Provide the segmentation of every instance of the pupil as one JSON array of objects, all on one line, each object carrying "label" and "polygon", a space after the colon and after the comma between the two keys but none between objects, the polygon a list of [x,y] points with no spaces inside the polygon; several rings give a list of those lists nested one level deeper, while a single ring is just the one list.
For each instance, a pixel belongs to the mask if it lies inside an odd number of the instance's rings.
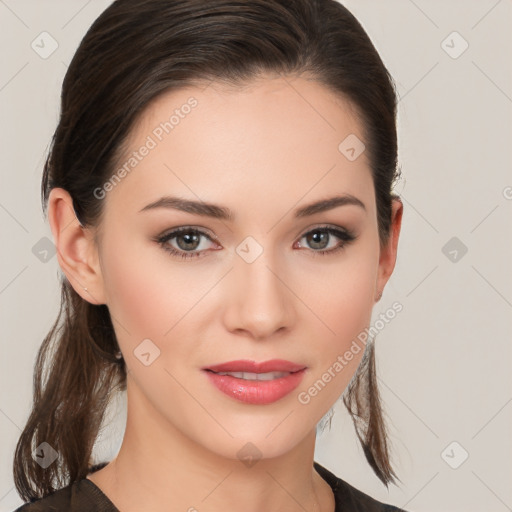
[{"label": "pupil", "polygon": [[[185,247],[180,247],[186,249],[188,249],[192,248],[187,246],[187,244],[192,244],[197,243],[198,236],[196,234],[192,234],[188,233],[190,234],[185,234],[178,238],[179,241],[182,237],[185,241]],[[180,246],[183,245],[179,243]],[[195,248],[195,247],[191,247],[193,248]]]},{"label": "pupil", "polygon": [[321,241],[322,237],[326,237],[328,234],[329,233],[319,232],[316,232],[310,236],[313,238],[313,243],[315,244],[320,243],[321,245]]}]

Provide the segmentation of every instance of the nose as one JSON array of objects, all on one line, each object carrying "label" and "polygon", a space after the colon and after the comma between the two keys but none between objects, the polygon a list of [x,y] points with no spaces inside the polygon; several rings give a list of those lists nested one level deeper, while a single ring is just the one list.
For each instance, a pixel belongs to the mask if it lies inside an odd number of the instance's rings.
[{"label": "nose", "polygon": [[295,319],[294,295],[292,289],[291,283],[287,283],[286,273],[276,264],[269,251],[265,251],[253,262],[249,263],[242,258],[236,257],[232,271],[227,282],[225,315],[224,320],[226,328],[232,333],[243,332],[248,333],[252,338],[260,340],[271,338],[277,332],[289,330]]}]

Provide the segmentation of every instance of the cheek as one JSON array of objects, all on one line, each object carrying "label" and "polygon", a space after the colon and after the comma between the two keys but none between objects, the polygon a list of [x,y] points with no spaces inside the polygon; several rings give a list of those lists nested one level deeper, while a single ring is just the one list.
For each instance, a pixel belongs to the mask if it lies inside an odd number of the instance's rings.
[{"label": "cheek", "polygon": [[313,305],[311,309],[318,317],[324,321],[328,333],[338,340],[348,340],[354,331],[367,325],[370,320],[374,301],[377,270],[378,254],[373,252],[368,248],[368,244],[360,244],[338,257],[334,257],[333,262],[323,266],[317,265],[315,272],[311,271],[308,278],[307,303]]},{"label": "cheek", "polygon": [[129,343],[134,346],[145,338],[160,337],[173,326],[174,313],[179,307],[179,299],[180,295],[177,291],[183,283],[173,279],[173,288],[169,289],[169,279],[165,279],[163,261],[158,245],[154,246],[140,235],[137,239],[126,234],[120,235],[111,235],[104,247],[104,281],[109,302],[108,307],[114,319],[114,326],[119,336],[129,339]]},{"label": "cheek", "polygon": [[142,235],[130,238],[129,233],[122,236],[112,235],[104,249],[104,280],[107,292],[109,308],[118,340],[126,359],[133,356],[133,352],[144,339],[151,339],[161,352],[172,342],[174,357],[188,358],[193,350],[194,340],[190,340],[190,329],[200,308],[197,307],[212,286],[212,278],[205,273],[192,272],[188,263],[172,261],[169,255],[156,244],[143,239]]},{"label": "cheek", "polygon": [[[372,310],[374,305],[375,289],[378,266],[378,250],[372,240],[363,242],[344,253],[333,263],[325,266],[320,272],[317,271],[315,279],[308,279],[307,298],[303,301],[310,306],[314,314],[308,322],[312,333],[311,322],[316,322],[319,335],[315,337],[315,344],[318,349],[318,361],[313,378],[335,383],[329,386],[331,398],[334,399],[342,392],[357,369],[365,348],[367,329],[371,321]],[[324,373],[330,371],[330,376]]]}]

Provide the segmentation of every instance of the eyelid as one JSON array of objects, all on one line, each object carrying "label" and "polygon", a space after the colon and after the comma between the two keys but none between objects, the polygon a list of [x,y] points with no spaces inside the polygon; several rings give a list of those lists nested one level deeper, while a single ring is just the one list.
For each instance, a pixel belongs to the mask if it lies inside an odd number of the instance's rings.
[{"label": "eyelid", "polygon": [[172,228],[168,229],[163,232],[154,238],[158,240],[172,234],[175,235],[184,232],[197,231],[199,234],[219,243],[218,237],[211,231],[207,228],[202,227],[193,225],[185,225]]},{"label": "eyelid", "polygon": [[355,235],[354,231],[348,228],[341,225],[330,223],[315,223],[310,226],[301,229],[295,237],[296,238],[301,237],[308,234],[312,231],[323,229],[332,229],[344,232],[348,235]]}]

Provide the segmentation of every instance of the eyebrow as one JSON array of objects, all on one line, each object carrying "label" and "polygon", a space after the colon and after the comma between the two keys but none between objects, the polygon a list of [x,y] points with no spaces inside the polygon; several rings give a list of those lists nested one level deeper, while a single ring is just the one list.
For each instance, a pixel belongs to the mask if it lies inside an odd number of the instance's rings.
[{"label": "eyebrow", "polygon": [[[229,208],[210,203],[194,201],[172,196],[164,196],[142,208],[138,213],[161,208],[173,209],[197,215],[210,217],[233,222],[235,218],[234,214]],[[363,202],[354,196],[349,194],[344,194],[325,199],[320,200],[299,208],[294,213],[294,218],[302,218],[333,209],[341,206],[350,205],[354,205],[360,207],[366,211],[366,208]]]}]

